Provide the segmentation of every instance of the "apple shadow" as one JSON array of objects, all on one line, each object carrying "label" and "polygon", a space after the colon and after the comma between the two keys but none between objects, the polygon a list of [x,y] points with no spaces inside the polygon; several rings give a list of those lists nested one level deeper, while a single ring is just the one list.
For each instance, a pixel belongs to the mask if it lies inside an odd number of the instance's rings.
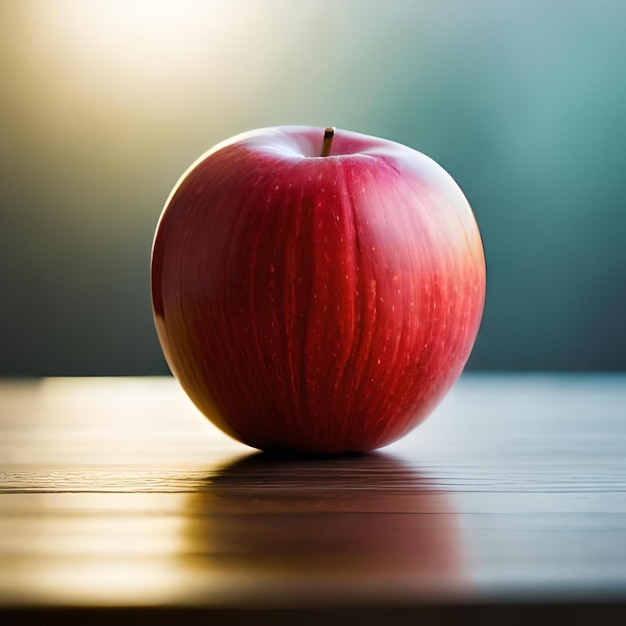
[{"label": "apple shadow", "polygon": [[462,594],[467,588],[467,574],[458,518],[451,495],[439,489],[432,479],[388,454],[348,455],[320,458],[255,453],[209,472],[203,482],[187,501],[186,543],[201,569],[213,578],[221,576],[231,580],[239,593],[257,600],[285,598],[310,602],[320,601],[403,598],[412,600]]}]

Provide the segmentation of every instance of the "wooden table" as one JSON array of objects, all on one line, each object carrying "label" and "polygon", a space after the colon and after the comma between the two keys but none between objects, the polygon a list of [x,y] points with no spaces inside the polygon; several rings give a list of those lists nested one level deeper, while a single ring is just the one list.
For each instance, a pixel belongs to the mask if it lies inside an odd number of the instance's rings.
[{"label": "wooden table", "polygon": [[626,623],[626,375],[465,375],[431,418],[405,439],[374,455],[322,459],[278,460],[258,454],[222,435],[196,412],[172,378],[54,379],[0,382],[0,623],[116,624],[325,623],[526,623],[530,620],[577,623]]}]

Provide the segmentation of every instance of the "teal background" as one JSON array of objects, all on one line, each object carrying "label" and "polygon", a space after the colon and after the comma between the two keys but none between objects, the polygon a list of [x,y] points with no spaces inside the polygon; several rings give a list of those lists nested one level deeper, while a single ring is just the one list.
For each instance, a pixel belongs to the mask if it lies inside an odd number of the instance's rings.
[{"label": "teal background", "polygon": [[175,1],[0,0],[0,375],[155,374],[167,372],[153,328],[149,296],[149,256],[155,225],[171,186],[194,159],[218,141],[256,127],[284,124],[332,125],[397,140],[428,154],[452,173],[469,198],[482,231],[488,264],[488,295],[483,325],[468,367],[486,370],[620,370],[626,368],[626,209],[626,2],[619,0],[428,0]]}]

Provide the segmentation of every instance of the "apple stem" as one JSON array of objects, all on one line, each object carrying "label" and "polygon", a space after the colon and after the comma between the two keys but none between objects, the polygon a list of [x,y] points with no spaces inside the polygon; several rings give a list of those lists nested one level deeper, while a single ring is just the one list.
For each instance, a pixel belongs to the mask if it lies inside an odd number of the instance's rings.
[{"label": "apple stem", "polygon": [[325,157],[330,155],[332,145],[335,132],[335,127],[327,127],[324,132],[323,142],[322,147],[321,156]]}]

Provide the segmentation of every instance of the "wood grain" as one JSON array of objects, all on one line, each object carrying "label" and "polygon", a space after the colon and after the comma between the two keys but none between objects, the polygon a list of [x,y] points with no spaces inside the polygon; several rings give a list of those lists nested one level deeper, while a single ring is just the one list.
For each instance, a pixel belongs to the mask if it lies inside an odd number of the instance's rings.
[{"label": "wood grain", "polygon": [[0,382],[0,611],[14,622],[54,618],[67,623],[87,620],[167,623],[171,620],[285,622],[348,620],[414,622],[417,616],[456,623],[464,617],[520,623],[522,619],[626,617],[626,376],[464,376],[438,411],[409,437],[375,454],[322,458],[277,458],[257,453],[225,437],[198,414],[172,379],[60,379]]}]

